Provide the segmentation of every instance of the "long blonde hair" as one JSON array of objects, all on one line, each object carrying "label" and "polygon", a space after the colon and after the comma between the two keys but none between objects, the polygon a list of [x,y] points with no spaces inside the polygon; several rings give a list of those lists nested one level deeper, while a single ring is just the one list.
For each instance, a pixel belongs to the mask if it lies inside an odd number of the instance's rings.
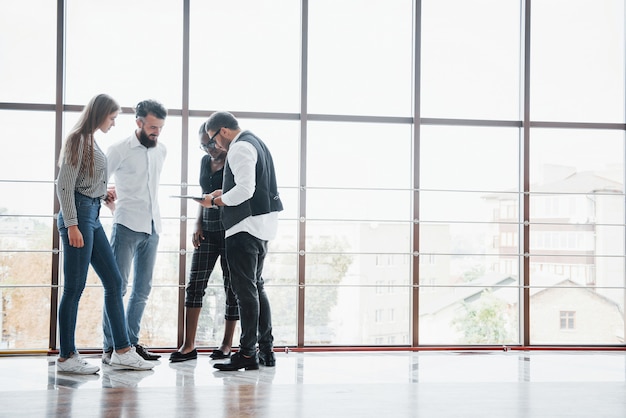
[{"label": "long blonde hair", "polygon": [[[84,108],[77,122],[68,135],[61,151],[59,162],[60,167],[64,160],[68,165],[77,166],[84,163],[88,169],[90,177],[94,175],[94,167],[95,163],[94,154],[94,139],[93,135],[98,128],[103,124],[108,116],[115,112],[120,110],[120,106],[113,98],[106,94],[100,94],[93,97]],[[82,143],[83,147],[83,158],[82,162],[78,162],[79,154],[79,150]]]}]

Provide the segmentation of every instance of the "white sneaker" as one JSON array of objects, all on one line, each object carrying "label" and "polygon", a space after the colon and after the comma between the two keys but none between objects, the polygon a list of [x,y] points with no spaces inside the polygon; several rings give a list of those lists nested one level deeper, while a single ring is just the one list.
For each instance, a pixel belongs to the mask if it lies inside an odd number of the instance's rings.
[{"label": "white sneaker", "polygon": [[110,366],[117,369],[126,370],[149,370],[153,368],[155,364],[146,361],[136,353],[135,347],[131,347],[130,350],[125,353],[121,354],[114,351],[111,356]]},{"label": "white sneaker", "polygon": [[103,364],[110,365],[111,363],[112,351],[106,351],[102,353],[102,358],[101,360]]},{"label": "white sneaker", "polygon": [[75,353],[73,355],[62,362],[57,359],[56,363],[57,371],[65,373],[72,373],[85,375],[98,373],[97,372],[101,369],[97,366],[92,365],[85,361],[79,354]]}]

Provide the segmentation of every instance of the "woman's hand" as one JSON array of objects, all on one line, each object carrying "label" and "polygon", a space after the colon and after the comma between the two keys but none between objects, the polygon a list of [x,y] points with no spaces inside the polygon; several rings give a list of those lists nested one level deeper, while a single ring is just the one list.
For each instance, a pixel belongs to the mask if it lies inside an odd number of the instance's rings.
[{"label": "woman's hand", "polygon": [[68,235],[70,247],[71,246],[78,248],[83,248],[84,244],[83,236],[77,225],[73,225],[68,227]]},{"label": "woman's hand", "polygon": [[202,231],[202,226],[201,222],[199,225],[197,222],[195,231],[192,235],[192,243],[194,247],[194,248],[198,248],[202,240],[203,242],[205,238]]}]

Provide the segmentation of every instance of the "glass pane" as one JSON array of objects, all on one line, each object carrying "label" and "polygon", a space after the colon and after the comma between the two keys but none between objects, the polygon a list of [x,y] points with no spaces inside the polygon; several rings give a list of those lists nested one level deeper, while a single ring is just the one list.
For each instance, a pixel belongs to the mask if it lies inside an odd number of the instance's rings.
[{"label": "glass pane", "polygon": [[412,59],[413,55],[412,34],[414,12],[410,1],[398,2],[365,2],[358,0],[335,1],[331,0],[318,0],[309,4],[308,65],[308,110],[313,113],[359,115],[410,116],[412,111]]},{"label": "glass pane", "polygon": [[420,147],[420,189],[476,190],[495,191],[519,191],[520,178],[519,129],[515,128],[450,127],[423,126],[421,130]]},{"label": "glass pane", "polygon": [[625,68],[624,64],[625,36],[624,2],[605,0],[553,0],[533,2],[531,26],[531,107],[531,118],[537,120],[548,120],[594,122],[625,122]]},{"label": "glass pane", "polygon": [[624,145],[625,135],[623,131],[578,130],[569,129],[531,129],[530,166],[531,192],[579,193],[602,192],[623,192],[624,172]]},{"label": "glass pane", "polygon": [[[305,279],[306,284],[314,289],[321,285],[360,285],[369,286],[376,285],[383,286],[405,285],[409,283],[412,263],[412,256],[407,253],[359,254],[332,252],[317,253],[315,248],[311,251],[307,251]],[[332,246],[334,241],[330,240],[321,243],[320,246]]]},{"label": "glass pane", "polygon": [[518,219],[519,195],[515,193],[460,192],[420,191],[420,220],[426,222],[491,222],[504,219],[514,221]]},{"label": "glass pane", "polygon": [[[531,286],[540,287],[556,286],[567,287],[574,289],[581,289],[594,295],[601,295],[603,303],[616,306],[623,310],[625,294],[624,289],[626,282],[624,274],[624,262],[623,257],[610,257],[594,256],[593,252],[572,252],[568,253],[564,252],[555,252],[545,255],[531,255],[530,261],[531,279]],[[581,300],[579,306],[591,306],[589,301]],[[623,234],[620,234],[622,241],[624,240]],[[531,301],[534,296],[531,292]]]},{"label": "glass pane", "polygon": [[25,288],[13,287],[0,287],[0,303],[2,307],[2,312],[0,344],[0,349],[7,350],[47,350],[49,346],[50,310],[50,287],[29,287]]},{"label": "glass pane", "polygon": [[278,247],[282,241],[276,240],[272,240],[269,244],[269,250],[264,265],[263,276],[266,287],[287,286],[293,286],[298,283],[297,266],[299,255],[293,252],[289,253],[281,252],[281,248]]},{"label": "glass pane", "polygon": [[[558,287],[531,287],[530,312],[530,336],[531,344],[569,344],[573,345],[592,344],[624,344],[624,319],[623,308],[608,299],[598,296],[592,289],[582,286],[575,285],[571,282]],[[620,292],[623,298],[623,288]],[[622,272],[622,286],[624,285]]]},{"label": "glass pane", "polygon": [[77,0],[67,0],[66,5],[66,59],[65,78],[66,82],[65,101],[71,104],[85,104],[93,95],[103,92],[111,95],[123,106],[133,106],[143,99],[152,98],[160,101],[168,108],[182,108],[182,86],[183,8],[180,3],[163,0],[148,2],[130,2],[123,0],[112,0],[94,10],[93,3]]},{"label": "glass pane", "polygon": [[3,249],[0,253],[0,285],[4,286],[11,285],[45,285],[51,283],[52,256],[52,252],[40,252],[36,253],[30,252],[9,252],[4,250],[7,241],[4,237],[0,239],[0,243]]},{"label": "glass pane", "polygon": [[[278,281],[269,281],[268,279],[266,289],[270,303],[272,319],[272,332],[274,339],[274,346],[294,346],[297,342],[297,315],[298,287],[293,285],[286,285],[277,283]],[[238,338],[233,345],[238,346]]]},{"label": "glass pane", "polygon": [[[2,75],[0,79],[0,102],[11,102],[54,103],[55,99],[56,73],[56,2],[45,0],[23,0],[14,4],[5,4],[0,15],[0,27],[3,33],[0,53],[2,64]],[[6,138],[15,138],[22,137],[23,133],[18,136],[2,136]],[[5,127],[2,122],[0,126]]]},{"label": "glass pane", "polygon": [[[568,193],[569,185],[562,185],[562,194],[551,192],[539,195],[531,194],[530,200],[531,210],[531,222],[538,224],[547,224],[562,223],[575,225],[618,224],[622,223],[624,218],[624,196],[618,189],[611,190],[610,187],[622,187],[618,182],[610,182],[600,177],[590,179],[599,189],[594,190],[593,185],[585,182],[583,178],[574,178],[570,188],[585,189],[591,192],[599,192],[588,194],[573,194]],[[609,186],[602,190],[603,185]],[[571,177],[579,177],[575,175]]]},{"label": "glass pane", "polygon": [[421,43],[421,111],[423,117],[494,119],[520,119],[520,2],[515,0],[482,0],[469,2],[465,0],[431,0],[422,2]]},{"label": "glass pane", "polygon": [[[219,109],[244,111],[295,112],[299,111],[301,39],[300,32],[300,2],[288,0],[275,0],[271,2],[263,2],[240,0],[219,3],[191,0],[190,5],[190,107],[198,109]],[[181,3],[171,3],[171,7],[182,8]],[[162,14],[164,18],[170,19],[166,12]]]},{"label": "glass pane", "polygon": [[[345,220],[350,221],[356,220],[369,221],[399,221],[411,219],[411,200],[412,192],[408,191],[370,190],[323,190],[308,189],[307,194],[307,218],[312,219]],[[387,204],[378,204],[385,201]],[[388,204],[393,201],[393,205]]]},{"label": "glass pane", "polygon": [[[374,273],[366,271],[370,268],[393,268],[393,262],[399,262],[397,267],[409,263],[404,259],[410,252],[412,224],[394,223],[379,223],[375,222],[367,223],[323,222],[311,221],[307,223],[306,239],[307,265],[312,269],[317,268],[318,263],[327,264],[334,264],[335,260],[333,260],[331,255],[344,253],[346,255],[338,257],[362,257],[367,259],[353,259],[346,265],[363,270],[356,275]],[[348,255],[348,253],[367,253],[360,256]]]},{"label": "glass pane", "polygon": [[[13,164],[0,164],[0,179],[5,180],[10,179],[24,181],[30,180],[45,181],[53,181],[56,163],[55,158],[55,121],[53,112],[20,111],[0,110],[0,136],[4,138],[2,149],[3,162],[13,162]],[[28,134],[24,138],[24,129],[28,126],[37,126],[37,134]],[[3,195],[4,205],[13,200]]]},{"label": "glass pane", "polygon": [[42,217],[26,217],[20,216],[16,217],[10,216],[0,215],[0,248],[4,251],[49,251],[52,246],[52,236],[53,220],[52,216],[46,218]]},{"label": "glass pane", "polygon": [[431,223],[421,222],[420,227],[420,254],[428,253],[444,255],[448,254],[457,255],[465,255],[478,254],[507,256],[519,254],[519,225],[511,224],[481,223],[477,224],[467,223]]},{"label": "glass pane", "polygon": [[[166,147],[167,151],[167,156],[163,166],[160,180],[161,184],[179,184],[181,180],[182,146],[181,134],[182,130],[181,122],[181,118],[177,116],[173,116],[169,115],[166,119],[166,123],[159,139]],[[123,134],[121,139],[127,137],[131,132]],[[159,193],[161,199],[164,197]]]},{"label": "glass pane", "polygon": [[411,319],[410,310],[410,287],[390,286],[380,286],[364,287],[342,286],[335,288],[323,286],[311,288],[307,286],[305,293],[305,344],[318,345],[405,345],[410,344],[409,336]]},{"label": "glass pane", "polygon": [[419,338],[420,344],[453,344],[466,345],[483,344],[487,345],[500,344],[519,344],[519,289],[514,286],[500,286],[507,283],[495,278],[487,288],[484,281],[471,286],[440,287],[427,292],[420,292],[419,311]]},{"label": "glass pane", "polygon": [[298,235],[297,237],[298,230],[296,221],[289,221],[279,220],[277,235],[277,237],[269,242],[268,247],[268,251],[271,253],[296,253],[298,246]]},{"label": "glass pane", "polygon": [[[359,123],[310,123],[309,128],[306,153],[307,163],[307,183],[309,187],[336,187],[377,188],[391,189],[402,188],[407,189],[411,187],[412,181],[411,169],[412,165],[412,133],[410,125]],[[392,150],[391,156],[385,148]]]},{"label": "glass pane", "polygon": [[51,220],[54,212],[54,201],[56,198],[56,191],[54,182],[52,179],[48,182],[34,182],[8,181],[6,182],[0,181],[0,192],[3,197],[2,202],[0,202],[0,215],[11,217],[12,215],[23,216],[32,216],[32,220],[37,219],[38,222],[47,222],[45,217],[50,217]]},{"label": "glass pane", "polygon": [[565,257],[570,255],[575,258],[590,256],[624,256],[624,226],[611,226],[592,224],[563,224],[551,223],[549,224],[532,224],[530,231],[530,245],[531,255]]},{"label": "glass pane", "polygon": [[461,254],[457,255],[424,253],[420,253],[420,291],[425,292],[438,292],[437,286],[459,284],[457,285],[485,286],[489,287],[494,286],[509,285],[518,281],[519,273],[519,263],[517,257],[512,255],[483,255]]},{"label": "glass pane", "polygon": [[[152,290],[146,306],[142,320],[139,341],[150,347],[176,347],[177,343],[176,339],[177,335],[178,316],[176,315],[178,303],[178,287],[166,287],[154,286]],[[158,272],[158,264],[154,273]]]},{"label": "glass pane", "polygon": [[[157,255],[156,263],[153,275],[153,286],[159,285],[170,286],[174,286],[178,284],[178,275],[179,259],[181,256],[178,251],[174,252],[165,252],[160,250]],[[178,243],[178,235],[176,238],[176,243]],[[161,249],[161,241],[158,248]],[[131,274],[131,281],[132,279],[132,272]],[[160,238],[164,238],[162,235]]]},{"label": "glass pane", "polygon": [[[102,318],[104,302],[104,291],[100,281],[91,267],[88,281],[89,285],[85,287],[78,305],[78,312],[75,336],[76,341],[76,346],[79,351],[83,348],[101,349],[103,340],[102,323]],[[62,286],[59,290],[59,303],[60,303],[63,292]]]}]

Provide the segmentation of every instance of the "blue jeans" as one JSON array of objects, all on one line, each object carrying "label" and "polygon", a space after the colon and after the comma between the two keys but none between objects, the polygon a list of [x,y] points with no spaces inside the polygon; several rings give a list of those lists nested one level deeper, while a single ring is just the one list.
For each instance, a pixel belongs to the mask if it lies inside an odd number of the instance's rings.
[{"label": "blue jeans", "polygon": [[69,245],[68,231],[64,224],[62,212],[58,214],[58,228],[63,244],[63,259],[64,279],[63,294],[59,307],[58,315],[60,346],[60,357],[66,358],[77,351],[75,345],[75,333],[79,301],[85,286],[90,263],[98,275],[104,287],[104,305],[113,339],[112,347],[119,349],[130,346],[127,332],[121,288],[122,284],[122,278],[113,255],[109,242],[99,220],[100,200],[75,193],[75,201],[77,212],[79,229],[83,236],[84,245],[81,249]]},{"label": "blue jeans", "polygon": [[267,241],[259,239],[245,232],[241,232],[226,238],[226,256],[231,279],[231,286],[237,298],[239,308],[241,332],[240,341],[240,351],[243,355],[250,356],[256,355],[257,341],[260,351],[269,351],[273,349],[273,341],[270,303],[264,288],[264,282],[262,275],[264,260],[267,253]]},{"label": "blue jeans", "polygon": [[[159,236],[152,225],[152,234],[134,231],[121,224],[115,223],[112,230],[111,247],[122,277],[122,295],[126,294],[131,267],[133,265],[133,279],[132,288],[126,310],[128,335],[131,344],[136,345],[139,339],[141,320],[151,291],[153,274],[159,240]],[[103,323],[103,349],[108,352],[113,346],[110,330],[105,312]]]}]

